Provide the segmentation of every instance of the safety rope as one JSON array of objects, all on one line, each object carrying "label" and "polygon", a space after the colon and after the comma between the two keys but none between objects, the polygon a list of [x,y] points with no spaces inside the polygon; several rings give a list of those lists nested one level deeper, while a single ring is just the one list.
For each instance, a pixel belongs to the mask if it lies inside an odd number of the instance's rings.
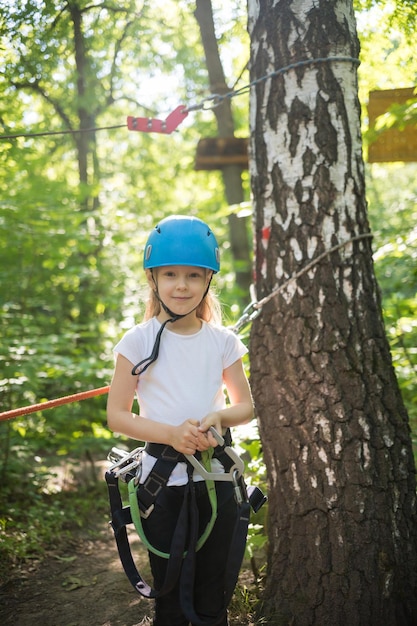
[{"label": "safety rope", "polygon": [[325,258],[334,252],[355,241],[373,237],[372,233],[364,233],[355,236],[336,245],[325,251],[292,276],[282,284],[260,300],[258,301],[255,299],[246,307],[242,315],[232,328],[235,333],[239,333],[241,329],[247,325],[260,315],[263,306],[280,293],[286,289],[289,285],[297,280]]},{"label": "safety rope", "polygon": [[[230,329],[237,334],[247,325],[260,315],[263,306],[276,296],[287,288],[291,284],[323,260],[327,256],[353,242],[367,238],[372,238],[372,233],[362,233],[342,242],[325,251],[269,294],[258,301],[254,300],[245,308],[242,315],[238,320]],[[62,405],[83,400],[108,393],[110,386],[95,389],[28,406],[0,413],[0,421],[4,421],[28,414],[53,408]]]},{"label": "safety rope", "polygon": [[35,404],[7,411],[0,413],[0,421],[4,421],[16,418],[17,417],[30,414],[39,411],[43,411],[47,409],[51,409],[58,406],[83,400],[108,393],[110,387],[108,386],[103,387],[74,394],[56,399]]}]

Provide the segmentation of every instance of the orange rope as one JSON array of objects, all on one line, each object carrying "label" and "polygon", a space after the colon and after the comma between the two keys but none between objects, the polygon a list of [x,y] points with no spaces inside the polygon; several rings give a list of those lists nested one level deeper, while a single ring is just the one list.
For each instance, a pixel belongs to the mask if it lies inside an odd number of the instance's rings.
[{"label": "orange rope", "polygon": [[53,408],[61,405],[83,400],[108,393],[110,387],[107,386],[87,391],[78,393],[52,400],[16,409],[7,411],[0,413],[0,421],[3,421],[11,419],[24,415],[30,414],[35,412]]}]

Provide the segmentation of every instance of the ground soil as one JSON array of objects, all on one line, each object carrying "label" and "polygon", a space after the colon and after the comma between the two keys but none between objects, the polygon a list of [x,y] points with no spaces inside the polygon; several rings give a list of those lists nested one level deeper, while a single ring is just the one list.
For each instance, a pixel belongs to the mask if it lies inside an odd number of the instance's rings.
[{"label": "ground soil", "polygon": [[[113,533],[107,522],[107,518],[101,514],[91,521],[88,527],[75,529],[70,540],[56,549],[50,548],[42,560],[23,564],[10,573],[6,582],[0,586],[0,626],[137,626],[145,616],[152,617],[152,602],[140,596],[132,587],[123,571],[118,555]],[[150,581],[145,550],[132,530],[131,544],[140,572]],[[245,618],[239,609],[231,619],[231,626],[252,626],[253,622],[249,617]],[[249,569],[242,568],[241,581],[243,585],[253,577]]]},{"label": "ground soil", "polygon": [[131,626],[138,624],[144,616],[152,614],[152,604],[138,595],[130,584],[121,567],[112,531],[105,523],[101,524],[97,523],[96,533],[92,528],[78,530],[72,540],[58,552],[51,550],[43,560],[20,567],[0,590],[0,623],[4,626]]}]

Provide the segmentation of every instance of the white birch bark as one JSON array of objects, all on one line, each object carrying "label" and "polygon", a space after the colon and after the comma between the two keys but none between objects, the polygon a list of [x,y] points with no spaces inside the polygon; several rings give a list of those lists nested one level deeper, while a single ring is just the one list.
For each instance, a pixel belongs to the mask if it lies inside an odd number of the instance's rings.
[{"label": "white birch bark", "polygon": [[[270,487],[268,574],[265,592],[265,609],[273,624],[390,626],[417,623],[416,580],[415,472],[407,416],[399,392],[384,332],[379,294],[373,270],[371,244],[367,219],[357,83],[358,45],[352,0],[249,0],[249,30],[251,37],[251,80],[256,82],[251,92],[250,113],[251,138],[250,170],[254,207],[255,261],[258,300],[268,295],[317,257],[340,243],[341,247],[323,259],[264,307],[261,316],[253,323],[251,338],[251,382],[257,407]],[[296,69],[280,70],[298,62]],[[277,76],[262,80],[274,71]]]}]

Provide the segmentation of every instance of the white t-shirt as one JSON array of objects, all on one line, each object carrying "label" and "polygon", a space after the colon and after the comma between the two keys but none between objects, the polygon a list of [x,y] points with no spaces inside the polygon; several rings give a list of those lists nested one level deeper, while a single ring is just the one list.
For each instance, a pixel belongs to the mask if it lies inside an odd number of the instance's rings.
[{"label": "white t-shirt", "polygon": [[[247,352],[247,348],[231,330],[203,322],[200,331],[191,335],[183,335],[171,331],[168,324],[162,333],[158,358],[138,379],[137,394],[141,417],[172,425],[178,425],[189,419],[201,420],[207,413],[225,408],[226,402],[223,381],[223,371],[239,359]],[[132,367],[151,354],[157,333],[161,325],[155,317],[129,330],[114,348],[116,354],[121,354],[132,363]],[[185,484],[187,480],[186,465],[179,462],[171,475],[169,485]],[[143,453],[142,482],[146,478],[155,461],[154,457],[150,457],[147,453]],[[221,467],[213,460],[212,471],[221,471]]]}]

